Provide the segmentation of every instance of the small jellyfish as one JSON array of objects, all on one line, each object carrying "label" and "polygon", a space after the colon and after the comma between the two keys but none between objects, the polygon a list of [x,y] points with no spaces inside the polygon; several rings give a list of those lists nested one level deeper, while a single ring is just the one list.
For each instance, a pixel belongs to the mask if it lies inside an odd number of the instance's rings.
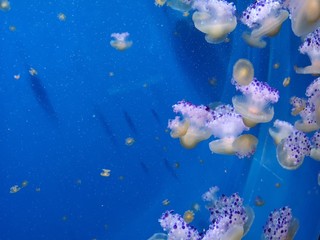
[{"label": "small jellyfish", "polygon": [[290,98],[290,103],[293,107],[291,111],[291,114],[294,116],[298,115],[306,106],[306,100],[301,98],[295,97],[295,96]]},{"label": "small jellyfish", "polygon": [[313,32],[316,28],[320,27],[320,1],[318,0],[287,0],[286,3],[290,13],[290,17],[291,21],[292,29],[295,35],[300,37],[303,36],[307,35],[308,33]]},{"label": "small jellyfish", "polygon": [[212,134],[209,127],[208,128],[207,123],[213,119],[213,112],[208,107],[201,105],[197,106],[185,101],[181,101],[174,105],[173,106],[173,111],[182,115],[183,120],[178,116],[174,119],[168,121],[168,127],[171,131],[170,135],[174,138],[179,138],[182,146],[188,149],[194,148],[198,143],[209,138]]},{"label": "small jellyfish", "polygon": [[184,221],[187,223],[191,223],[194,219],[194,212],[190,210],[189,210],[185,211],[185,212],[183,216]]},{"label": "small jellyfish", "polygon": [[284,10],[281,0],[259,0],[250,5],[242,14],[241,21],[251,29],[251,33],[244,32],[243,38],[249,45],[254,47],[263,48],[266,46],[266,42],[262,38],[266,36],[270,37],[274,36],[279,32],[283,22],[287,19],[289,15],[288,11]]},{"label": "small jellyfish", "polygon": [[315,160],[316,160],[320,161],[320,131],[316,131],[318,132],[315,132],[311,139],[311,146],[310,157],[314,159]]},{"label": "small jellyfish", "polygon": [[192,6],[196,11],[192,14],[192,19],[196,28],[200,31],[206,34],[204,39],[209,43],[217,44],[222,42],[226,39],[227,35],[235,29],[237,24],[237,20],[235,14],[236,9],[234,3],[229,3],[224,0],[195,0]]},{"label": "small jellyfish", "polygon": [[306,54],[308,55],[311,62],[311,65],[304,67],[305,68],[295,67],[295,69],[296,73],[301,74],[320,74],[320,27],[313,32],[307,35],[307,36],[302,44],[299,48],[300,53],[302,54]]},{"label": "small jellyfish", "polygon": [[131,137],[129,137],[125,139],[125,145],[130,146],[131,146],[135,143],[135,139]]},{"label": "small jellyfish", "polygon": [[191,3],[193,2],[190,0],[167,0],[167,6],[168,6],[173,9],[184,13],[184,14],[188,12],[192,7]]},{"label": "small jellyfish", "polygon": [[283,86],[286,87],[290,84],[291,80],[291,78],[289,77],[285,77],[287,78],[284,78],[283,82]]},{"label": "small jellyfish", "polygon": [[164,199],[162,202],[163,207],[164,206],[168,206],[170,203],[171,202],[167,199]]},{"label": "small jellyfish", "polygon": [[289,123],[285,121],[282,121],[277,119],[274,123],[272,128],[269,128],[269,133],[273,139],[276,145],[278,145],[281,141],[281,140],[286,138],[291,134],[294,129],[294,127]]},{"label": "small jellyfish", "polygon": [[252,81],[254,76],[254,70],[253,66],[251,62],[245,59],[239,59],[235,64],[233,67],[233,79],[241,86],[249,85]]},{"label": "small jellyfish", "polygon": [[66,17],[67,18],[65,14],[63,13],[58,13],[57,17],[59,21],[66,21]]},{"label": "small jellyfish", "polygon": [[294,237],[299,227],[299,223],[297,219],[292,216],[292,212],[290,208],[286,206],[285,207],[275,210],[269,214],[268,219],[264,227],[263,228],[263,236],[265,240],[272,240],[276,239],[285,240],[289,240],[294,239]]},{"label": "small jellyfish", "polygon": [[114,39],[110,41],[110,45],[117,50],[122,51],[123,51],[131,47],[133,43],[133,42],[127,39],[129,37],[129,33],[127,32],[123,32],[125,33],[113,33],[112,32],[111,37],[114,38]]},{"label": "small jellyfish", "polygon": [[166,2],[166,0],[155,0],[154,4],[159,7],[162,7]]},{"label": "small jellyfish", "polygon": [[9,11],[11,9],[10,2],[7,0],[0,0],[0,10],[5,11]]},{"label": "small jellyfish", "polygon": [[24,180],[21,184],[21,188],[23,188],[27,186],[28,186],[29,182],[26,180]]},{"label": "small jellyfish", "polygon": [[256,207],[257,206],[260,207],[265,205],[265,202],[261,196],[256,196],[254,203]]},{"label": "small jellyfish", "polygon": [[102,172],[99,174],[104,177],[109,177],[110,175],[111,170],[107,169],[102,169]]},{"label": "small jellyfish", "polygon": [[233,105],[237,113],[238,113],[242,116],[244,124],[249,127],[253,127],[258,123],[263,123],[271,121],[274,115],[274,111],[273,107],[270,103],[276,103],[279,98],[279,92],[275,89],[269,86],[267,83],[261,82],[255,78],[249,85],[245,86],[241,86],[234,81],[231,82],[236,86],[236,89],[241,91],[244,94],[240,96],[233,96],[232,101]]},{"label": "small jellyfish", "polygon": [[10,187],[10,193],[16,193],[22,189],[17,185],[13,185],[15,186]]},{"label": "small jellyfish", "polygon": [[305,156],[309,156],[310,154],[310,142],[308,138],[303,132],[296,129],[293,129],[289,136],[281,140],[276,149],[277,160],[282,167],[289,170],[294,170],[298,168],[302,165]]}]

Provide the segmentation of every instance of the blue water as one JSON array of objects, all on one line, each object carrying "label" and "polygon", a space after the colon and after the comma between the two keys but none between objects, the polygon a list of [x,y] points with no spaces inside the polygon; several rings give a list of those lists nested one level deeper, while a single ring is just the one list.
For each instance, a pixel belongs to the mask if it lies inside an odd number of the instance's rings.
[{"label": "blue water", "polygon": [[[244,198],[245,204],[253,208],[256,216],[250,232],[244,239],[260,239],[262,228],[271,210],[289,205],[300,224],[295,240],[316,240],[320,232],[320,188],[317,183],[317,175],[320,170],[320,163],[308,158],[298,170],[290,171],[281,168],[276,159],[275,147],[267,131],[272,123],[263,124],[250,131],[259,138],[258,149],[253,157],[248,159],[212,154],[208,148],[208,141],[200,143],[195,149],[187,150],[181,147],[178,140],[172,139],[166,129],[168,119],[174,118],[171,106],[183,98],[196,104],[207,104],[218,101],[230,104],[235,91],[230,82],[233,64],[240,58],[247,58],[254,64],[256,77],[280,90],[280,100],[275,106],[275,118],[295,122],[290,113],[289,97],[296,95],[303,98],[305,89],[315,77],[298,75],[293,71],[293,65],[304,66],[310,60],[296,51],[301,41],[291,33],[290,22],[286,21],[278,37],[269,40],[266,49],[254,49],[246,45],[240,37],[244,27],[240,24],[230,36],[230,43],[212,45],[205,42],[203,34],[195,29],[191,19],[167,7],[157,8],[152,0],[132,1],[109,0],[86,1],[82,0],[58,1],[12,1],[10,11],[0,13],[0,240],[32,239],[59,240],[105,239],[109,240],[146,239],[156,232],[162,232],[158,219],[165,210],[172,209],[181,214],[190,209],[193,203],[199,203],[202,207],[195,217],[194,226],[207,229],[209,214],[202,204],[201,195],[212,186],[219,186],[221,193],[230,194],[237,192]],[[128,31],[134,46],[120,53],[109,45],[111,33]],[[13,185],[21,185],[23,181],[28,181],[28,185],[12,195],[9,191]],[[238,10],[242,11],[251,1],[235,1]],[[261,207],[254,206],[256,196],[262,197],[266,204]],[[291,76],[291,83],[286,89],[282,85],[283,78]],[[111,169],[109,178],[100,176],[102,169]],[[133,145],[127,146],[124,140],[129,137],[135,140]],[[58,13],[65,13],[66,21],[58,21]],[[28,71],[32,67],[39,73],[32,77]],[[208,84],[211,78],[216,78],[216,85]],[[171,201],[168,206],[161,205],[164,199]],[[281,64],[278,70],[273,69],[274,62]],[[8,26],[15,26],[17,31],[10,31]],[[20,74],[17,81],[13,76]]]}]

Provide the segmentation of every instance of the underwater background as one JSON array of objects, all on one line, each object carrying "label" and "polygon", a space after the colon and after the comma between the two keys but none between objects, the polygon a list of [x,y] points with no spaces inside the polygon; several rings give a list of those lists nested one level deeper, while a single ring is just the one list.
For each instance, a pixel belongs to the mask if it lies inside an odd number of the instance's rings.
[{"label": "underwater background", "polygon": [[[299,169],[291,171],[282,168],[276,158],[276,148],[268,132],[273,122],[260,125],[249,131],[259,139],[256,153],[250,158],[239,159],[235,156],[211,154],[206,140],[190,151],[182,147],[178,140],[171,138],[167,129],[168,119],[173,119],[172,105],[183,99],[198,105],[207,105],[219,102],[229,104],[236,91],[231,82],[233,65],[240,58],[250,59],[255,69],[255,77],[278,89],[280,93],[279,102],[274,105],[275,113],[274,119],[281,119],[293,123],[297,118],[291,115],[289,100],[292,96],[303,97],[307,86],[316,78],[311,75],[299,75],[294,72],[294,65],[306,65],[310,59],[296,51],[302,41],[292,33],[289,19],[284,23],[280,33],[275,37],[267,40],[267,46],[261,50],[247,45],[240,36],[246,27],[239,23],[235,31],[229,35],[230,41],[216,45],[207,43],[202,33],[195,28],[191,19],[168,7],[159,8],[150,0],[131,1],[109,0],[86,1],[82,0],[58,1],[22,1],[12,0],[10,11],[0,11],[0,227],[0,240],[33,239],[61,240],[104,239],[112,240],[133,239],[147,239],[157,232],[163,232],[158,220],[164,211],[172,209],[181,214],[197,203],[201,206],[192,223],[200,229],[209,227],[209,214],[201,199],[201,195],[213,186],[218,186],[221,193],[228,195],[237,192],[255,212],[255,219],[249,232],[243,239],[260,239],[263,225],[272,210],[289,205],[300,224],[295,240],[317,240],[320,233],[320,187],[317,180],[320,169],[320,163],[307,157]],[[110,35],[115,32],[129,32],[133,45],[125,51],[118,51],[110,46]],[[238,12],[243,11],[251,1],[234,1]],[[289,86],[283,87],[283,80],[286,76],[292,78]],[[101,176],[102,169],[110,169],[110,176]],[[19,191],[10,194],[10,187],[19,185]],[[257,196],[264,204],[257,204]],[[280,64],[276,70],[273,64]]]}]

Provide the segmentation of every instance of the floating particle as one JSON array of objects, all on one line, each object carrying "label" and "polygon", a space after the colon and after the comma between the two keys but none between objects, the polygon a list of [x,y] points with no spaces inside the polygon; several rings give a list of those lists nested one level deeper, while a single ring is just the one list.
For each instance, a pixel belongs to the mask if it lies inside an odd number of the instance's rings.
[{"label": "floating particle", "polygon": [[186,11],[187,12],[183,12],[183,16],[186,17],[187,17],[191,14],[190,13]]},{"label": "floating particle", "polygon": [[21,184],[21,188],[22,188],[26,187],[29,183],[27,180],[24,180]]},{"label": "floating particle", "polygon": [[200,207],[201,209],[200,204],[196,203],[195,203],[193,204],[192,205],[192,209],[195,213],[196,212],[200,211]]},{"label": "floating particle", "polygon": [[200,164],[204,164],[204,160],[202,159],[200,159],[199,162]]},{"label": "floating particle", "polygon": [[111,170],[107,169],[102,169],[102,172],[99,174],[104,177],[109,177],[110,175]]},{"label": "floating particle", "polygon": [[10,188],[10,193],[16,193],[22,189],[17,185],[15,185]]},{"label": "floating particle", "polygon": [[145,82],[142,86],[144,87],[142,88],[147,88],[148,86],[147,82],[146,84]]},{"label": "floating particle", "polygon": [[208,82],[211,86],[216,86],[217,85],[217,81],[216,78],[213,77],[209,79]]},{"label": "floating particle", "polygon": [[274,69],[279,69],[280,65],[279,63],[275,63],[273,66]]},{"label": "floating particle", "polygon": [[10,25],[9,28],[10,31],[12,32],[16,31],[16,26],[12,25]]},{"label": "floating particle", "polygon": [[15,75],[13,76],[15,80],[19,80],[20,78],[20,74]]},{"label": "floating particle", "polygon": [[36,192],[40,192],[41,190],[40,186],[39,188],[38,186],[35,190]]},{"label": "floating particle", "polygon": [[57,18],[58,16],[59,21],[66,21],[66,15],[63,13],[58,13]]},{"label": "floating particle", "polygon": [[125,139],[125,143],[127,146],[131,146],[135,143],[135,139],[131,137],[129,137]]},{"label": "floating particle", "polygon": [[118,179],[122,181],[123,179],[124,181],[124,176],[119,176]]},{"label": "floating particle", "polygon": [[184,221],[187,223],[191,223],[194,219],[194,212],[190,210],[189,210],[185,211],[185,212],[183,216]]},{"label": "floating particle", "polygon": [[159,7],[162,7],[166,2],[166,0],[155,0],[154,4]]},{"label": "floating particle", "polygon": [[162,201],[162,205],[164,206],[168,206],[170,203],[171,202],[167,199],[166,199]]},{"label": "floating particle", "polygon": [[291,78],[290,77],[286,77],[283,81],[283,86],[286,87],[290,84]]},{"label": "floating particle", "polygon": [[7,0],[0,0],[0,10],[5,11],[9,11],[11,9],[10,2]]},{"label": "floating particle", "polygon": [[110,71],[108,74],[109,77],[113,77],[115,75],[114,72]]},{"label": "floating particle", "polygon": [[38,73],[34,68],[30,68],[29,70],[29,74],[33,76],[37,75]]},{"label": "floating particle", "polygon": [[175,162],[173,165],[174,168],[179,168],[180,167],[180,163],[179,162]]},{"label": "floating particle", "polygon": [[62,221],[67,221],[68,220],[68,216],[64,215],[63,217],[62,215]]},{"label": "floating particle", "polygon": [[281,186],[281,184],[279,183],[275,183],[275,187],[278,188],[282,187]]},{"label": "floating particle", "polygon": [[81,185],[82,181],[81,179],[78,179],[75,181],[76,185]]},{"label": "floating particle", "polygon": [[257,206],[260,206],[258,207],[265,205],[265,201],[261,198],[263,197],[257,196],[256,196],[254,204]]}]

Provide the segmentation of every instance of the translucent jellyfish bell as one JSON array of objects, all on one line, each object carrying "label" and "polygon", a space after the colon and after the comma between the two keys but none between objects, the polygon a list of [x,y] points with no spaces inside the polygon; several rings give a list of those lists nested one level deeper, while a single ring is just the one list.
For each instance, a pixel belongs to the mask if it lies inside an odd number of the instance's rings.
[{"label": "translucent jellyfish bell", "polygon": [[291,134],[294,129],[294,128],[290,123],[283,121],[277,120],[276,119],[272,128],[269,128],[269,133],[273,139],[276,145],[278,145],[281,141],[281,140],[286,138]]},{"label": "translucent jellyfish bell", "polygon": [[295,35],[301,37],[299,36],[304,36],[311,32],[313,32],[316,28],[320,27],[320,1],[318,0],[287,0],[286,3],[288,6],[290,13],[290,14],[292,29]]},{"label": "translucent jellyfish bell", "polygon": [[191,0],[167,0],[167,5],[171,8],[178,11],[183,12],[188,12],[191,8]]},{"label": "translucent jellyfish bell", "polygon": [[207,42],[215,44],[223,42],[229,33],[233,31],[237,25],[237,21],[235,15],[235,7],[233,3],[229,3],[224,0],[195,0],[193,4],[193,8],[197,10],[193,14],[192,19],[196,28],[200,31],[206,34],[205,38]]},{"label": "translucent jellyfish bell", "polygon": [[245,59],[239,59],[235,64],[233,67],[233,78],[239,85],[243,86],[248,85],[252,82],[254,75],[254,70],[253,66],[251,62]]},{"label": "translucent jellyfish bell", "polygon": [[249,6],[242,14],[241,21],[251,29],[251,33],[244,33],[243,36],[244,40],[250,45],[254,47],[262,48],[266,46],[266,42],[262,39],[265,35],[271,37],[276,35],[280,30],[282,23],[288,18],[289,14],[282,6],[282,2],[278,0],[259,0]]},{"label": "translucent jellyfish bell", "polygon": [[290,135],[286,138],[282,139],[278,145],[276,151],[277,155],[277,159],[280,165],[284,168],[289,170],[293,170],[299,168],[302,164],[304,160],[304,157],[309,155],[310,153],[310,143],[306,135],[302,132],[298,130],[294,129]]},{"label": "translucent jellyfish bell", "polygon": [[122,51],[123,51],[131,47],[133,43],[129,40],[126,38],[128,38],[130,34],[127,32],[123,32],[125,33],[113,33],[112,32],[111,37],[114,38],[114,39],[110,41],[110,45],[117,50]]}]

